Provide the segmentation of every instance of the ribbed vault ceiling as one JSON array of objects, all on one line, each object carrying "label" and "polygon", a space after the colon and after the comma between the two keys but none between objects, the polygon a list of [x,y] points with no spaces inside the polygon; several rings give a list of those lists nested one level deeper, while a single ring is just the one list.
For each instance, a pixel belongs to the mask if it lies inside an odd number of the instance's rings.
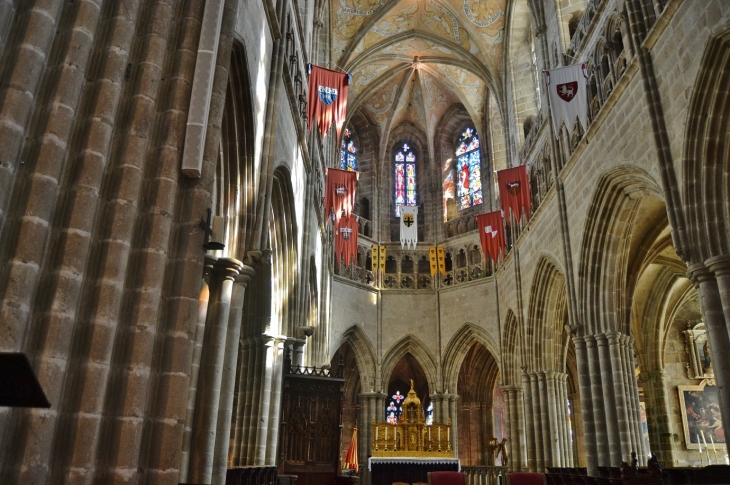
[{"label": "ribbed vault ceiling", "polygon": [[485,103],[490,92],[500,92],[506,5],[508,0],[332,0],[331,14],[334,30],[332,40],[332,59],[336,59],[336,65],[353,74],[353,81],[349,89],[349,112],[361,108],[376,125],[382,135],[405,120],[421,128],[431,137],[444,112],[455,103],[463,104],[479,128],[485,126]]}]

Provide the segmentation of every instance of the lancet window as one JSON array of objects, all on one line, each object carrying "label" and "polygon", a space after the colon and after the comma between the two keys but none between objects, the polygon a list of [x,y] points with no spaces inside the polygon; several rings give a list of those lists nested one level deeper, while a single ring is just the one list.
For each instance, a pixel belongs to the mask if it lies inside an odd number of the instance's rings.
[{"label": "lancet window", "polygon": [[[464,130],[459,139],[455,154],[456,158],[455,166],[457,199],[457,206],[459,211],[481,204],[483,200],[482,192],[481,173],[481,159],[480,140],[475,130],[469,127]],[[453,175],[449,174],[444,185],[446,191],[447,182],[449,185],[453,184]]]},{"label": "lancet window", "polygon": [[395,175],[394,179],[395,183],[395,216],[400,218],[399,205],[413,206],[417,205],[416,176],[416,156],[408,143],[404,143],[399,151],[397,151],[394,157],[395,165],[394,164]]},{"label": "lancet window", "polygon": [[341,145],[340,160],[340,167],[342,170],[355,171],[357,170],[357,150],[352,132],[349,128],[345,128]]}]

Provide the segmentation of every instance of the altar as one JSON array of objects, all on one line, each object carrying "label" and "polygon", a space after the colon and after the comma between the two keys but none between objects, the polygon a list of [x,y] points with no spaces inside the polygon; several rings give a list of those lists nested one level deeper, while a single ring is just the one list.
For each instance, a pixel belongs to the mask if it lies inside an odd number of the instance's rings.
[{"label": "altar", "polygon": [[411,388],[404,402],[400,419],[388,422],[372,422],[371,458],[367,461],[373,485],[385,484],[389,485],[394,482],[404,482],[408,483],[427,482],[427,473],[435,471],[460,471],[460,464],[451,446],[452,433],[450,420],[446,423],[427,423],[418,397],[411,382]]},{"label": "altar", "polygon": [[395,482],[404,482],[410,484],[420,482],[427,483],[427,473],[435,471],[460,471],[460,464],[458,458],[433,458],[411,457],[371,457],[368,461],[368,469],[371,474],[371,481],[373,485],[389,485]]}]

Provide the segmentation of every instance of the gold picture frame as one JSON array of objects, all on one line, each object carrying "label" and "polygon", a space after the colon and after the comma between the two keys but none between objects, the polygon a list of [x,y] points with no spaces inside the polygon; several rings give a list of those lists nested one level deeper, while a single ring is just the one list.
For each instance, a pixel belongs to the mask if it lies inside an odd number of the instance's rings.
[{"label": "gold picture frame", "polygon": [[686,448],[691,449],[709,448],[722,450],[725,446],[725,439],[720,412],[717,389],[713,379],[705,379],[698,385],[684,385],[678,386],[681,416],[684,433]]}]

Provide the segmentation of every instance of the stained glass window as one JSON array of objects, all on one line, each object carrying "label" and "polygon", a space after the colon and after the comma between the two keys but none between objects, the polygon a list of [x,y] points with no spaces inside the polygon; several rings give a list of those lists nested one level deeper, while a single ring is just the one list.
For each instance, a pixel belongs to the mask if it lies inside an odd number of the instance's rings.
[{"label": "stained glass window", "polygon": [[402,413],[402,403],[406,397],[401,394],[398,389],[395,394],[391,396],[391,400],[386,408],[386,421],[391,424],[397,425],[399,419]]},{"label": "stained glass window", "polygon": [[401,149],[396,153],[394,158],[395,162],[395,213],[396,217],[400,217],[398,206],[401,205],[413,206],[417,205],[416,178],[416,156],[413,152],[408,144],[404,143]]},{"label": "stained glass window", "polygon": [[345,127],[343,138],[341,145],[340,160],[340,167],[342,170],[355,171],[357,170],[357,148],[354,142],[351,130]]},{"label": "stained glass window", "polygon": [[[458,210],[463,210],[481,204],[483,200],[482,194],[481,173],[481,158],[480,141],[477,134],[473,128],[467,128],[460,136],[455,154],[457,159],[455,164],[457,201]],[[445,178],[444,183],[444,188],[446,191],[447,186],[453,187],[453,174],[449,173]],[[445,192],[444,197],[449,196]]]}]

